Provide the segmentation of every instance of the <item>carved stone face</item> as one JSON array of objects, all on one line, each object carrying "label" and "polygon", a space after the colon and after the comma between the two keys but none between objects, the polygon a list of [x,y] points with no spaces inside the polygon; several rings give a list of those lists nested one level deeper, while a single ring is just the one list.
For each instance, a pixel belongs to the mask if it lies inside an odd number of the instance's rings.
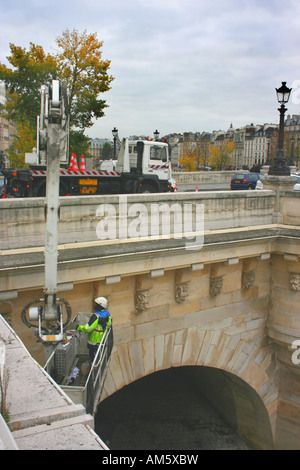
[{"label": "carved stone face", "polygon": [[188,295],[188,285],[186,284],[182,284],[180,285],[176,285],[175,290],[175,299],[177,303],[181,303],[185,301]]},{"label": "carved stone face", "polygon": [[300,274],[298,273],[290,273],[290,277],[289,284],[290,290],[295,292],[300,290]]},{"label": "carved stone face", "polygon": [[255,282],[255,271],[253,270],[249,271],[247,271],[243,272],[242,277],[242,287],[244,291],[253,287]]},{"label": "carved stone face", "polygon": [[147,308],[149,301],[149,296],[150,298],[149,291],[139,291],[141,292],[137,292],[135,296],[135,304],[137,312],[141,312],[143,311]]},{"label": "carved stone face", "polygon": [[217,276],[219,277],[211,278],[210,281],[210,295],[212,296],[216,296],[221,293],[223,285],[223,277],[221,276]]}]

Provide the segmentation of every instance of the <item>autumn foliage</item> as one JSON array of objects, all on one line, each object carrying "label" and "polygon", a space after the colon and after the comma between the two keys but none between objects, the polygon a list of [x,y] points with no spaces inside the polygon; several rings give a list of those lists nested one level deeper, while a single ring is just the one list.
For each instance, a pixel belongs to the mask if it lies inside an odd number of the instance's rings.
[{"label": "autumn foliage", "polygon": [[218,145],[211,145],[210,147],[211,159],[210,157],[211,166],[216,170],[223,170],[226,166],[234,163],[233,158],[235,147],[234,141],[225,141]]},{"label": "autumn foliage", "polygon": [[24,163],[25,149],[26,145],[24,132],[20,130],[26,126],[30,135],[36,135],[36,119],[40,112],[40,89],[42,85],[57,79],[67,84],[69,95],[69,106],[70,128],[77,128],[70,134],[70,138],[84,138],[83,130],[93,125],[93,120],[102,117],[107,106],[106,101],[100,98],[101,94],[109,90],[113,77],[109,75],[110,61],[102,59],[102,52],[103,42],[99,41],[96,33],[89,34],[84,30],[81,34],[75,29],[71,31],[67,29],[56,40],[58,51],[54,54],[45,53],[42,47],[31,43],[28,51],[23,48],[10,43],[10,54],[7,58],[11,68],[0,62],[0,80],[4,80],[8,94],[8,99],[4,111],[7,118],[14,121],[18,124],[18,135],[14,144],[15,152],[22,152],[20,156]]},{"label": "autumn foliage", "polygon": [[226,166],[234,163],[233,158],[235,147],[234,141],[226,141],[213,145],[206,142],[199,142],[187,141],[183,143],[181,154],[179,158],[179,163],[189,172],[198,170],[200,166],[209,166],[217,170],[223,170]]},{"label": "autumn foliage", "polygon": [[102,50],[103,42],[97,40],[97,33],[89,34],[85,31],[81,34],[76,30],[70,31],[67,29],[56,41],[59,48],[59,51],[56,57],[60,80],[67,83],[70,96],[70,109],[71,123],[77,127],[82,128],[90,127],[93,123],[91,119],[103,117],[104,113],[104,109],[107,105],[104,100],[99,99],[99,94],[108,91],[113,80],[112,76],[108,75],[108,71],[110,66],[110,60],[102,60]]}]

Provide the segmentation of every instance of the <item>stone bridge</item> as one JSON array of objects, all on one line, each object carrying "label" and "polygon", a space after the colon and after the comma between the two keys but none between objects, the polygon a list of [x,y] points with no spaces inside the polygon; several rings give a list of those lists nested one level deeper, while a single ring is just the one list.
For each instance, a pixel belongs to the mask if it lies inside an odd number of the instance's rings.
[{"label": "stone bridge", "polygon": [[[61,198],[59,233],[58,279],[60,295],[70,302],[73,314],[91,311],[93,297],[100,295],[107,296],[113,320],[114,346],[101,400],[142,377],[170,367],[195,366],[189,369],[212,403],[220,410],[235,429],[257,449],[300,449],[300,366],[294,341],[300,338],[300,318],[298,313],[300,296],[300,193],[294,192],[290,179],[271,177],[265,191],[230,191],[119,196],[94,196]],[[0,200],[1,265],[0,270],[0,312],[20,337],[34,358],[43,363],[42,349],[31,331],[21,321],[20,312],[27,303],[43,296],[44,272],[45,201],[41,199],[20,199],[16,200]]]}]

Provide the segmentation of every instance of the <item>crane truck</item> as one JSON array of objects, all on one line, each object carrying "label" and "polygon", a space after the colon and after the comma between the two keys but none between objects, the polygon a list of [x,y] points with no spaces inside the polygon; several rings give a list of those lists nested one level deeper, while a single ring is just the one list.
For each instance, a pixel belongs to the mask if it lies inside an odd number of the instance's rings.
[{"label": "crane truck", "polygon": [[[59,182],[59,196],[85,195],[145,193],[174,192],[176,183],[171,174],[171,165],[169,151],[169,146],[165,141],[151,140],[131,140],[125,137],[122,142],[116,164],[110,168],[95,170],[88,170],[77,165],[75,167],[70,163],[68,168],[61,167],[58,174]],[[46,193],[46,182],[47,172],[46,161],[49,150],[45,136],[46,123],[50,117],[47,107],[49,100],[47,89],[43,86],[41,90],[41,113],[38,119],[37,150],[27,155],[25,161],[30,167],[26,169],[3,169],[5,181],[2,197],[44,197]],[[68,165],[67,157],[68,139],[68,122],[66,121],[61,131],[59,147],[61,166]]]}]

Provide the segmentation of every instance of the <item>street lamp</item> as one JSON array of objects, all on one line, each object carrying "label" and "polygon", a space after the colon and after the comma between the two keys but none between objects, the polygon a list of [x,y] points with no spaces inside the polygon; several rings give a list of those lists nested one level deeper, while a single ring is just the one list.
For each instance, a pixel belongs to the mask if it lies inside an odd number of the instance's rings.
[{"label": "street lamp", "polygon": [[290,169],[288,165],[284,156],[284,116],[287,109],[285,106],[289,99],[290,95],[292,89],[290,89],[286,86],[286,82],[282,82],[282,86],[277,89],[276,87],[277,98],[278,102],[282,105],[277,109],[280,113],[279,133],[278,146],[276,155],[274,159],[274,164],[270,166],[268,174],[270,175],[285,176],[290,176]]},{"label": "street lamp", "polygon": [[154,131],[154,135],[155,141],[157,141],[159,136],[159,132],[157,129]]},{"label": "street lamp", "polygon": [[114,145],[114,159],[116,159],[116,142],[118,134],[118,131],[115,126],[113,130],[112,130]]}]

